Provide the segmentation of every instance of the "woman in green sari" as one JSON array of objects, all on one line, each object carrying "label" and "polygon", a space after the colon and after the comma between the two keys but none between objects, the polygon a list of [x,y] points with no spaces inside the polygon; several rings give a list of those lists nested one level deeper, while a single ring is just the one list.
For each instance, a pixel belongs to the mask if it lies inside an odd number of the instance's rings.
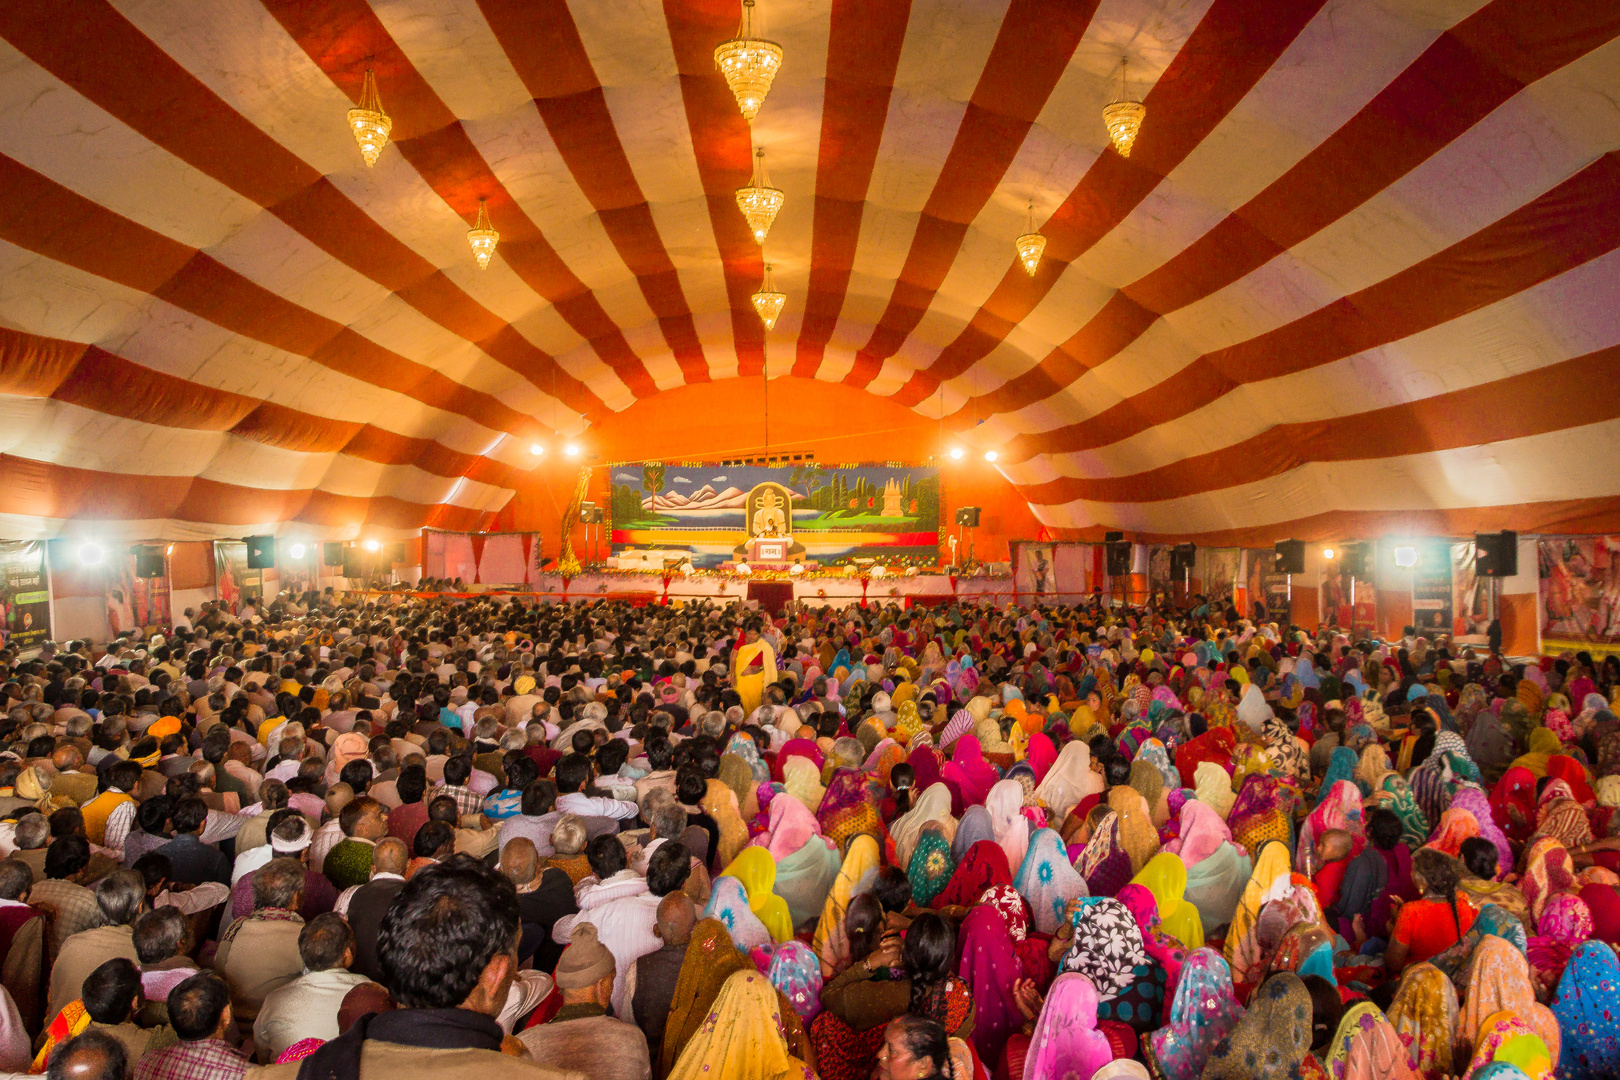
[{"label": "woman in green sari", "polygon": [[1407,781],[1391,767],[1387,751],[1381,743],[1375,741],[1363,749],[1354,777],[1366,794],[1378,799],[1382,806],[1396,814],[1402,822],[1402,842],[1414,851],[1426,843],[1430,830],[1430,825]]}]

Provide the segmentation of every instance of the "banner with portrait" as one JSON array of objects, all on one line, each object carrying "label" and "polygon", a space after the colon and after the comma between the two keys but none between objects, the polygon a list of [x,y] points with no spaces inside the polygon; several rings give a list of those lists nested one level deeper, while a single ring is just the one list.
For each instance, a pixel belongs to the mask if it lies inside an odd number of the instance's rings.
[{"label": "banner with portrait", "polygon": [[1591,536],[1541,539],[1537,543],[1539,586],[1538,606],[1542,637],[1578,643],[1610,644],[1620,642],[1620,536]]},{"label": "banner with portrait", "polygon": [[45,568],[45,543],[40,541],[0,541],[0,636],[7,644],[26,649],[36,648],[51,639],[50,595]]},{"label": "banner with portrait", "polygon": [[[110,632],[115,635],[124,631],[148,627],[165,627],[171,625],[170,586],[166,571],[161,577],[143,578],[137,572],[137,548],[114,550],[108,553],[105,565],[106,573],[107,619]],[[163,548],[155,545],[151,550],[161,553]]]},{"label": "banner with portrait", "polygon": [[1428,539],[1416,543],[1417,562],[1413,569],[1413,624],[1421,635],[1451,634],[1454,607],[1452,543],[1444,539]]},{"label": "banner with portrait", "polygon": [[247,565],[247,544],[238,540],[214,541],[217,596],[230,612],[240,611],[243,587],[251,582]]}]

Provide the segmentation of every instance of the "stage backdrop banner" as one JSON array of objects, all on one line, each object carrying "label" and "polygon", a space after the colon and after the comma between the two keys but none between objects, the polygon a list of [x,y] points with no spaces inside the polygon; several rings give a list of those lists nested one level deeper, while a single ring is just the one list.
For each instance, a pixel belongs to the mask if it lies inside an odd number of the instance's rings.
[{"label": "stage backdrop banner", "polygon": [[817,463],[777,467],[649,462],[610,466],[612,550],[656,550],[689,554],[699,567],[716,567],[735,559],[752,534],[788,535],[807,561],[834,565],[870,557],[882,563],[909,559],[915,565],[939,559],[940,482],[937,468],[911,465],[824,465]]},{"label": "stage backdrop banner", "polygon": [[1242,577],[1242,548],[1200,548],[1198,554],[1203,566],[1201,587],[1212,606],[1223,606],[1232,602],[1236,588]]},{"label": "stage backdrop banner", "polygon": [[1620,536],[1540,539],[1537,543],[1539,583],[1539,614],[1543,638],[1603,644],[1620,643]]},{"label": "stage backdrop banner", "polygon": [[51,639],[50,598],[45,571],[45,543],[40,541],[0,541],[0,612],[0,634],[6,642],[24,649],[36,648]]}]

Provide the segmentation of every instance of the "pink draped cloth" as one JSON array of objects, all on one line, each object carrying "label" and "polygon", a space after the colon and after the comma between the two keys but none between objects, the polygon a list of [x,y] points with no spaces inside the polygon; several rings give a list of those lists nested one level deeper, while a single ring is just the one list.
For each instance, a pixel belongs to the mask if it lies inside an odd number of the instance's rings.
[{"label": "pink draped cloth", "polygon": [[942,768],[940,776],[942,780],[955,783],[966,805],[981,804],[999,778],[995,768],[985,760],[978,738],[969,733],[957,740],[951,761]]}]

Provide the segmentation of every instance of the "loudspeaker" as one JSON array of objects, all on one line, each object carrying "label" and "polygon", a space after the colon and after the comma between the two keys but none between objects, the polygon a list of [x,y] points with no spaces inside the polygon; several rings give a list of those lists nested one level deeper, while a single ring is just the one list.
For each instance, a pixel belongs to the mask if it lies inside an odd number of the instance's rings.
[{"label": "loudspeaker", "polygon": [[365,576],[362,561],[362,550],[357,546],[347,546],[343,548],[342,555],[343,576],[347,578],[361,578]]},{"label": "loudspeaker", "polygon": [[1196,546],[1190,543],[1174,546],[1170,552],[1170,567],[1172,575],[1182,575],[1193,570],[1195,566]]},{"label": "loudspeaker", "polygon": [[1503,531],[1498,533],[1476,534],[1476,575],[1486,577],[1510,577],[1518,574],[1517,535],[1516,531]]},{"label": "loudspeaker", "polygon": [[164,576],[165,570],[165,562],[163,548],[155,546],[144,546],[135,548],[136,564],[136,576],[142,578],[159,578]]},{"label": "loudspeaker", "polygon": [[1304,541],[1295,540],[1279,541],[1274,545],[1274,572],[1281,574],[1300,574],[1304,573],[1305,545]]},{"label": "loudspeaker", "polygon": [[1359,580],[1368,581],[1373,575],[1373,544],[1368,542],[1357,542],[1344,545],[1340,550],[1344,571]]},{"label": "loudspeaker", "polygon": [[583,524],[601,524],[605,518],[601,507],[592,502],[582,502],[580,508],[580,519]]},{"label": "loudspeaker", "polygon": [[1120,542],[1124,540],[1124,535],[1123,531],[1110,531],[1105,533],[1104,542],[1110,544]]},{"label": "loudspeaker", "polygon": [[323,546],[323,565],[330,567],[342,566],[345,560],[344,551],[344,545],[340,542],[326,542]]},{"label": "loudspeaker", "polygon": [[274,538],[270,536],[252,536],[246,538],[247,558],[247,568],[260,570],[275,567]]},{"label": "loudspeaker", "polygon": [[1106,543],[1106,567],[1108,576],[1127,576],[1131,571],[1131,544],[1123,541]]},{"label": "loudspeaker", "polygon": [[956,513],[955,520],[956,525],[972,528],[978,527],[980,522],[981,508],[976,506],[965,506],[959,508]]},{"label": "loudspeaker", "polygon": [[405,541],[397,541],[390,544],[388,548],[389,557],[392,564],[404,564],[407,558],[407,546]]}]

